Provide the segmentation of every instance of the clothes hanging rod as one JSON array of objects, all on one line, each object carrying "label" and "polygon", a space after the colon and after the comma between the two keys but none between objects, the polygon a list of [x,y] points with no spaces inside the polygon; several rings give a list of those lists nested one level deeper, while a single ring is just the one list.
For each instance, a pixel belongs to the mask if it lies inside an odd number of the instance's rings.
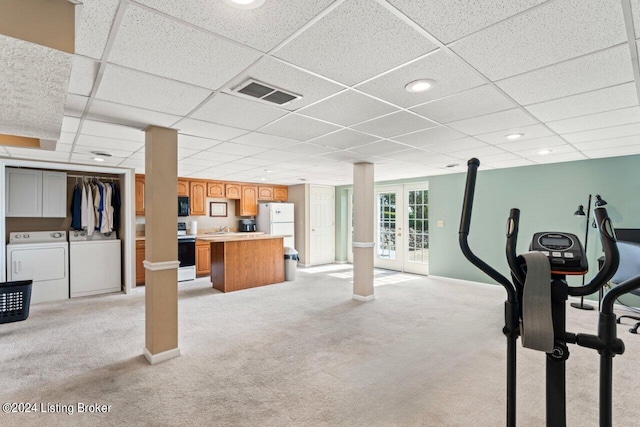
[{"label": "clothes hanging rod", "polygon": [[67,178],[80,178],[84,179],[85,178],[90,179],[94,179],[113,180],[117,180],[120,178],[118,177],[107,177],[103,176],[83,175],[77,175],[67,174]]}]

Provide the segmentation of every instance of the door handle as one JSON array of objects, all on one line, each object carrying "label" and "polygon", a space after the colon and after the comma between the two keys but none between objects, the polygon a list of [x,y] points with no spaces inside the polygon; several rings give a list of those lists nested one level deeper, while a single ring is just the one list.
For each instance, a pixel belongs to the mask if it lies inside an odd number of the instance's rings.
[{"label": "door handle", "polygon": [[22,262],[20,261],[15,261],[14,264],[14,272],[15,274],[19,274],[22,270]]}]

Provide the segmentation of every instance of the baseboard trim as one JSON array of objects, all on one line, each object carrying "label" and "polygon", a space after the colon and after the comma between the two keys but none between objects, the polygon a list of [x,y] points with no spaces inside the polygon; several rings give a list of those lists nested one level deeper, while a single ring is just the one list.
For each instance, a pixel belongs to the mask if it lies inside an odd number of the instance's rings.
[{"label": "baseboard trim", "polygon": [[369,302],[374,300],[375,299],[375,295],[374,294],[366,296],[356,295],[358,294],[353,294],[352,297],[352,299],[357,301],[364,302]]},{"label": "baseboard trim", "polygon": [[169,350],[156,354],[151,354],[145,346],[143,353],[148,362],[152,365],[168,360],[179,357],[180,355],[180,351],[177,347],[173,349]]}]

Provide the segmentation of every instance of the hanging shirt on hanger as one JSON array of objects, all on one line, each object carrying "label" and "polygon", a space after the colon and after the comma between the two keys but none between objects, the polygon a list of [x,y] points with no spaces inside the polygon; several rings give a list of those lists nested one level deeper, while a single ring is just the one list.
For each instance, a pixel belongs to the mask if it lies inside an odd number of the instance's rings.
[{"label": "hanging shirt on hanger", "polygon": [[75,230],[82,230],[81,221],[81,209],[82,199],[81,192],[80,188],[78,184],[76,184],[73,191],[72,198],[72,206],[71,204],[72,218],[71,227]]},{"label": "hanging shirt on hanger", "polygon": [[85,215],[86,213],[87,222],[86,227],[87,233],[90,237],[94,233],[95,227],[95,220],[94,199],[92,185],[88,182],[84,184],[87,194],[87,205]]}]

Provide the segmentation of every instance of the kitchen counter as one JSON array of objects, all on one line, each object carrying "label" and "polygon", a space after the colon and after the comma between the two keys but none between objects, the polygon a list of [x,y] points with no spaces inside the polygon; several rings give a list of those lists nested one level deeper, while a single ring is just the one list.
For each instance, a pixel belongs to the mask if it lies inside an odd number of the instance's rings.
[{"label": "kitchen counter", "polygon": [[282,238],[286,236],[279,236],[266,234],[263,232],[253,232],[249,233],[239,232],[231,232],[233,233],[211,234],[198,234],[196,238],[201,241],[220,242],[230,241],[247,240],[271,239],[276,238]]}]

